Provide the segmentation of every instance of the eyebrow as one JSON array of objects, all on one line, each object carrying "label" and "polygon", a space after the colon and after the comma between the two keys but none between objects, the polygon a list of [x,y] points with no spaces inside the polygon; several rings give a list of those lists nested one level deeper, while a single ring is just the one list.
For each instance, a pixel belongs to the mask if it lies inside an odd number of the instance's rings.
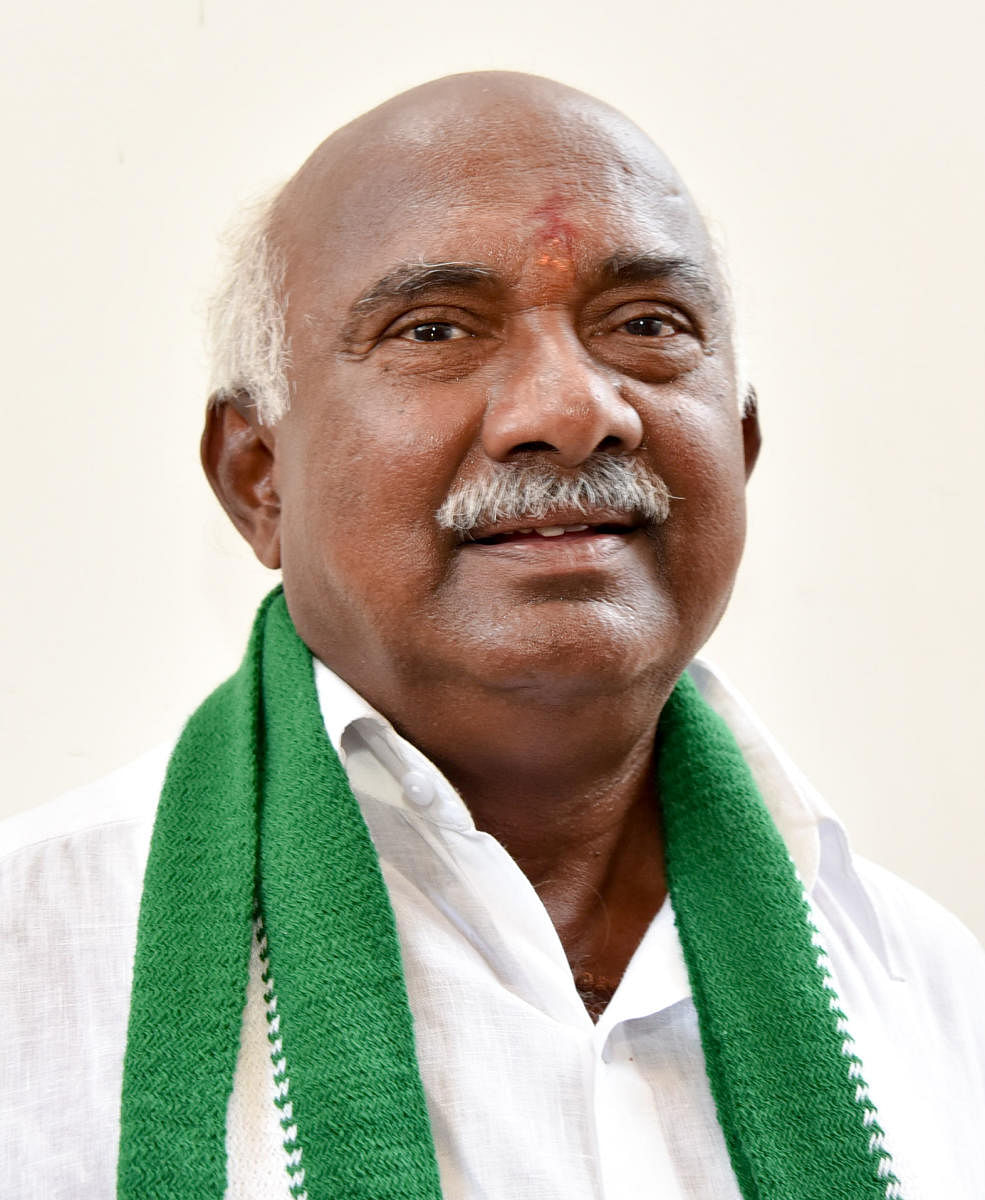
[{"label": "eyebrow", "polygon": [[[411,298],[442,287],[474,288],[505,285],[503,277],[493,269],[481,263],[452,261],[442,262],[421,261],[401,264],[370,285],[350,306],[347,332],[351,332],[352,323],[390,301]],[[614,286],[663,280],[680,282],[696,288],[718,308],[718,291],[712,278],[704,268],[691,259],[652,252],[619,250],[598,264],[593,273],[600,284]]]},{"label": "eyebrow", "polygon": [[489,267],[477,263],[459,262],[420,262],[401,265],[375,282],[352,304],[351,310],[354,315],[361,315],[390,300],[412,297],[429,290],[441,287],[473,287],[501,282],[499,275]]},{"label": "eyebrow", "polygon": [[703,266],[691,259],[652,252],[617,251],[599,264],[597,274],[600,282],[616,285],[662,281],[680,282],[698,290],[717,308],[719,303],[719,289],[714,278]]}]

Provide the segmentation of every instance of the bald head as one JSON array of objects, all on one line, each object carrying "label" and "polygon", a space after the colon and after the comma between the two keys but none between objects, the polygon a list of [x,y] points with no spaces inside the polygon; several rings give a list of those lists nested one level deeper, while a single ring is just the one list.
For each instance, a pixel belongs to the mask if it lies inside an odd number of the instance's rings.
[{"label": "bald head", "polygon": [[446,77],[407,91],[348,124],[322,143],[283,190],[273,213],[272,234],[290,264],[317,252],[328,227],[340,242],[357,246],[370,229],[377,240],[401,221],[406,210],[428,208],[451,219],[456,212],[483,198],[500,205],[505,224],[512,218],[518,177],[552,176],[551,193],[568,201],[594,198],[602,188],[634,184],[651,196],[655,205],[669,200],[677,210],[674,220],[702,230],[694,205],[669,161],[641,130],[614,109],[576,90],[540,77],[507,72],[483,72]]},{"label": "bald head", "polygon": [[403,199],[425,189],[437,200],[450,204],[476,186],[476,181],[496,171],[586,167],[646,179],[658,191],[684,192],[683,186],[667,159],[641,130],[616,110],[574,89],[540,77],[508,72],[483,72],[445,77],[404,92],[343,127],[319,146],[285,188],[277,212],[277,225],[289,237],[317,217],[329,197],[341,205],[352,197],[370,217],[389,211],[397,197]]},{"label": "bald head", "polygon": [[366,253],[388,240],[397,243],[408,216],[431,212],[435,225],[448,225],[478,202],[497,206],[505,228],[520,215],[517,180],[550,179],[551,203],[612,203],[614,196],[630,194],[647,205],[671,240],[686,241],[719,285],[725,304],[729,298],[716,256],[692,199],[667,158],[639,128],[615,109],[581,92],[545,78],[512,72],[478,72],[440,78],[398,95],[339,129],[322,143],[283,188],[252,210],[236,238],[231,272],[213,310],[214,396],[248,392],[266,421],[274,421],[285,411],[290,399],[288,345],[297,342],[284,320],[300,318],[317,302],[317,290],[328,273],[348,275],[357,294]]}]

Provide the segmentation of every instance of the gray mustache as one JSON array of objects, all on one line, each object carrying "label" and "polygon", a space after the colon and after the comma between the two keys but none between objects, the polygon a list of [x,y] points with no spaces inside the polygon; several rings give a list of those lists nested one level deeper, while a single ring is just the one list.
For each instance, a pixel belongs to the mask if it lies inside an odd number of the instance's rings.
[{"label": "gray mustache", "polygon": [[485,473],[455,485],[435,515],[439,525],[465,537],[475,530],[503,522],[542,520],[555,512],[595,515],[601,510],[654,524],[662,523],[669,516],[671,495],[662,478],[637,460],[610,454],[596,453],[587,458],[576,473],[558,470],[542,462],[491,467]]}]

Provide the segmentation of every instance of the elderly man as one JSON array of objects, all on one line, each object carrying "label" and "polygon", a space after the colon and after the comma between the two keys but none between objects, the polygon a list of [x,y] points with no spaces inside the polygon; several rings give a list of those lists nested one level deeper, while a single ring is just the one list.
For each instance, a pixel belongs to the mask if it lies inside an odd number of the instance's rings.
[{"label": "elderly man", "polygon": [[231,520],[284,585],[262,605],[242,668],[193,715],[177,745],[10,829],[2,882],[13,1019],[4,1129],[11,1196],[258,1197],[528,1200],[966,1198],[985,1196],[983,958],[972,938],[928,900],[851,855],[841,826],[722,683],[693,659],[724,611],[743,546],[744,486],[760,445],[754,398],[738,385],[729,298],[703,222],[675,172],[644,134],[603,104],[546,81],[502,73],[444,79],[398,97],[331,136],[248,227],[216,313],[217,371],[202,446],[205,470]]}]

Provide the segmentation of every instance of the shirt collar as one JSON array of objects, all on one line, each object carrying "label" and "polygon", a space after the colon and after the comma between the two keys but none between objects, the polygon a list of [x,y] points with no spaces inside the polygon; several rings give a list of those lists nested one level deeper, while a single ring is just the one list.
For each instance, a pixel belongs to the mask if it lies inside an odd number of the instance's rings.
[{"label": "shirt collar", "polygon": [[[899,967],[893,960],[877,914],[855,870],[848,836],[842,822],[786,755],[721,671],[696,658],[688,669],[704,699],[729,726],[809,895],[822,883],[833,890],[890,974],[901,979]],[[460,830],[475,828],[465,803],[439,770],[356,691],[316,658],[313,663],[316,688],[328,736],[344,766],[352,739],[346,736],[350,729],[357,733],[360,746],[367,746],[400,787],[387,789],[389,802],[400,804],[426,820]],[[408,781],[412,792],[417,786],[433,790],[436,801],[423,806],[408,802]]]},{"label": "shirt collar", "polygon": [[840,823],[818,794],[814,792],[741,697],[720,672],[702,660],[696,660],[689,666],[689,672],[706,702],[720,715],[733,734],[768,809],[785,842],[806,889],[811,892],[816,884],[821,865],[820,821],[831,820],[841,829]]},{"label": "shirt collar", "polygon": [[352,776],[350,756],[356,755],[362,773],[369,755],[383,772],[376,771],[375,799],[397,806],[419,819],[459,831],[475,830],[475,825],[470,812],[461,797],[439,769],[419,750],[398,733],[391,723],[348,684],[315,657],[314,662],[315,685],[328,736],[342,763]]},{"label": "shirt collar", "polygon": [[903,979],[900,964],[895,959],[876,910],[856,870],[848,834],[841,820],[782,750],[736,690],[720,671],[700,659],[693,661],[688,670],[706,701],[725,720],[742,752],[767,807],[785,843],[809,895],[814,895],[823,887],[833,892],[839,905],[847,910],[854,924],[892,977]]},{"label": "shirt collar", "polygon": [[346,754],[343,744],[343,736],[350,725],[357,721],[365,718],[384,727],[391,728],[390,723],[347,683],[315,657],[313,661],[316,690],[327,734],[332,745],[344,765]]}]

